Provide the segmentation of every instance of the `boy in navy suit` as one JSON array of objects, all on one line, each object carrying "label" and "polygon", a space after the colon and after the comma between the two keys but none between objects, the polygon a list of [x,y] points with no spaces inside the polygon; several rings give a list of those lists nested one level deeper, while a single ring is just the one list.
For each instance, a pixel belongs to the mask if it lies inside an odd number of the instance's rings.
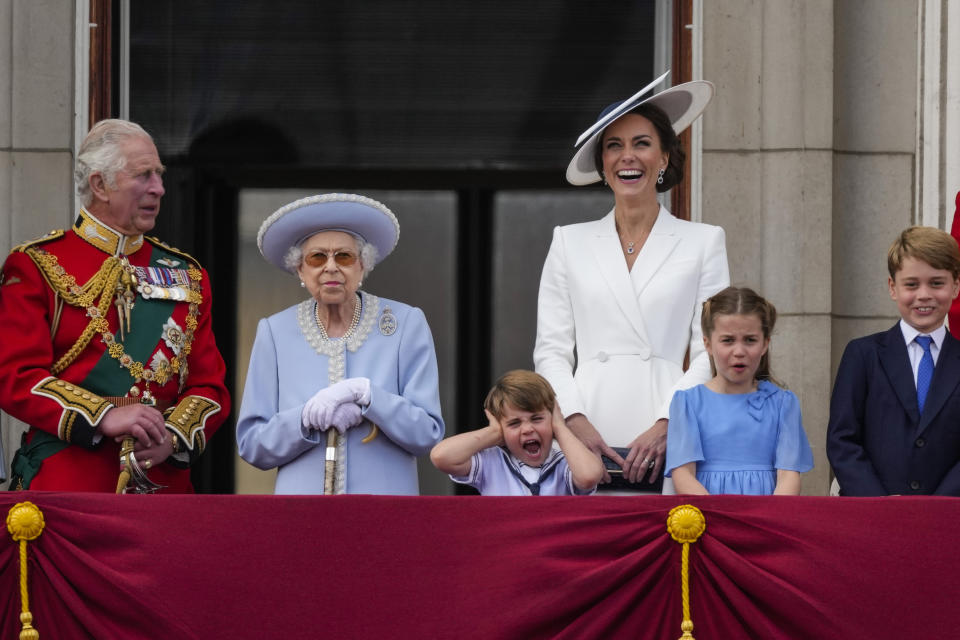
[{"label": "boy in navy suit", "polygon": [[960,496],[960,342],[947,332],[943,322],[960,289],[960,250],[951,235],[931,227],[910,227],[901,233],[888,252],[889,290],[902,319],[888,331],[852,340],[847,346],[841,360],[832,394],[826,450],[843,496],[915,495],[928,494]]}]

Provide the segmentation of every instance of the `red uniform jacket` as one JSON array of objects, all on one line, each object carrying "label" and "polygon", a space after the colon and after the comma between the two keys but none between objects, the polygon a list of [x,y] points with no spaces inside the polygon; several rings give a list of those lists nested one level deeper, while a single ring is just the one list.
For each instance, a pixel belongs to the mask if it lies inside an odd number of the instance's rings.
[{"label": "red uniform jacket", "polygon": [[[956,338],[960,339],[960,295],[954,300],[948,313],[948,324],[950,333]],[[960,243],[960,192],[958,192],[956,198],[956,207],[952,225],[951,235]]]},{"label": "red uniform jacket", "polygon": [[[29,425],[28,444],[41,430],[71,445],[44,459],[29,488],[44,490],[115,491],[120,468],[119,445],[110,438],[99,438],[96,427],[106,411],[122,402],[114,398],[152,396],[165,415],[167,428],[178,440],[179,453],[149,471],[149,478],[175,492],[191,492],[188,465],[201,454],[208,439],[229,414],[229,396],[224,384],[225,365],[211,333],[211,290],[207,274],[191,257],[148,237],[119,235],[82,210],[74,226],[13,249],[0,273],[0,326],[6,334],[0,342],[0,408]],[[120,319],[127,306],[116,304],[118,299],[132,302],[129,331],[120,331]]]}]

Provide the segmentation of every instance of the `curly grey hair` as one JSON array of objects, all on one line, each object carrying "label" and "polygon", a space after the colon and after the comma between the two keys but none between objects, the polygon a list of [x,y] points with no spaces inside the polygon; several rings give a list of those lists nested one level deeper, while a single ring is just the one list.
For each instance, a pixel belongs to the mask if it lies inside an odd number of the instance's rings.
[{"label": "curly grey hair", "polygon": [[[378,257],[378,252],[375,246],[367,242],[361,236],[349,231],[343,231],[354,238],[361,264],[362,270],[362,277],[366,278],[373,269]],[[284,266],[292,273],[296,274],[303,258],[302,245],[308,238],[305,238],[296,245],[289,248],[284,256]]]},{"label": "curly grey hair", "polygon": [[153,142],[152,137],[139,125],[129,121],[117,119],[106,119],[95,124],[90,130],[78,150],[74,173],[76,191],[84,206],[90,206],[93,196],[90,189],[89,178],[93,173],[100,172],[108,186],[112,188],[116,188],[116,174],[125,167],[126,157],[122,152],[120,143],[127,139],[135,137],[143,137]]}]

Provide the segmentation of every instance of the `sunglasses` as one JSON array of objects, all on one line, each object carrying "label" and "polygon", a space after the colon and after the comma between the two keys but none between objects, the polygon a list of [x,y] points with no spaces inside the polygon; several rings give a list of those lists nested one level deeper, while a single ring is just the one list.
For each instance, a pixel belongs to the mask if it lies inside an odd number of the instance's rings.
[{"label": "sunglasses", "polygon": [[332,257],[335,263],[341,267],[345,267],[353,265],[357,262],[358,256],[352,253],[345,251],[338,251],[332,254],[320,252],[313,252],[305,255],[303,259],[306,264],[312,267],[323,267],[327,262],[328,258]]}]

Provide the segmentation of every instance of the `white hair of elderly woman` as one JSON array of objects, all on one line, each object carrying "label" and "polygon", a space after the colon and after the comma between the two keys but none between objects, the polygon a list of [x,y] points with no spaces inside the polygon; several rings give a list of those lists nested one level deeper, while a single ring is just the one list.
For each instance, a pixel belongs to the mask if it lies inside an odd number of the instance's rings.
[{"label": "white hair of elderly woman", "polygon": [[[350,235],[355,239],[362,268],[362,275],[365,279],[372,270],[377,261],[378,256],[378,252],[375,246],[367,242],[361,236],[349,231],[343,231]],[[303,256],[302,249],[302,244],[308,239],[305,238],[296,245],[289,248],[284,256],[284,266],[292,273],[296,273],[302,261]]]},{"label": "white hair of elderly woman", "polygon": [[116,174],[123,169],[126,163],[126,156],[122,153],[121,142],[132,137],[143,137],[153,142],[152,137],[139,125],[129,121],[117,119],[106,119],[95,124],[90,130],[78,150],[74,174],[76,191],[84,206],[89,206],[93,200],[88,178],[94,173],[99,171],[110,188],[116,188]]}]

